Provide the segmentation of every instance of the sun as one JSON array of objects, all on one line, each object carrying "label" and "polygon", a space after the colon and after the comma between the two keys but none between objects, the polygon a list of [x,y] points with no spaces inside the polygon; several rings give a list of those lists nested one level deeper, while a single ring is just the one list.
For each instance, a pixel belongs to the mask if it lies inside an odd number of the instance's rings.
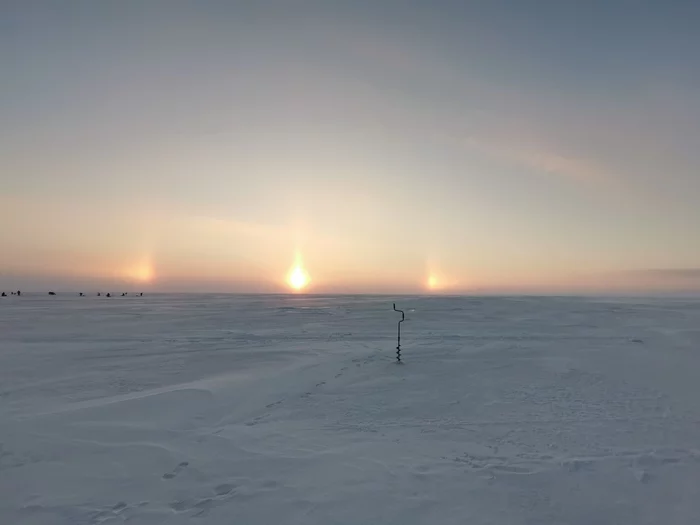
[{"label": "sun", "polygon": [[152,281],[155,276],[155,273],[152,264],[147,259],[138,264],[128,267],[124,273],[126,278],[133,281],[146,283]]},{"label": "sun", "polygon": [[437,277],[434,275],[430,275],[428,278],[427,285],[430,290],[434,290],[438,288],[439,284]]},{"label": "sun", "polygon": [[288,285],[295,290],[299,291],[306,287],[310,281],[309,275],[300,265],[296,265],[293,270],[289,274],[287,279]]}]

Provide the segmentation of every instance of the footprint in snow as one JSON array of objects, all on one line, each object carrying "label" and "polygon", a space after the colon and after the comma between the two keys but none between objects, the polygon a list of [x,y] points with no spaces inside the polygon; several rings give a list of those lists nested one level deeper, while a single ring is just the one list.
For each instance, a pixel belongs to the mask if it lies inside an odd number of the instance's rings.
[{"label": "footprint in snow", "polygon": [[185,461],[180,463],[170,472],[163,474],[162,479],[164,479],[169,480],[174,478],[184,470],[189,464],[189,463]]},{"label": "footprint in snow", "polygon": [[168,505],[174,512],[179,513],[190,511],[194,511],[191,517],[201,517],[206,515],[211,509],[224,503],[228,499],[232,497],[235,493],[236,485],[232,483],[223,483],[213,488],[214,497],[206,497],[198,500],[184,499],[175,500]]},{"label": "footprint in snow", "polygon": [[90,521],[91,525],[102,525],[108,523],[112,523],[116,521],[120,522],[124,522],[124,517],[122,514],[128,511],[132,511],[137,508],[146,506],[151,503],[148,501],[143,501],[135,505],[130,505],[123,501],[120,501],[115,504],[101,509],[96,509],[95,513],[91,516]]},{"label": "footprint in snow", "polygon": [[231,493],[236,487],[234,484],[226,483],[218,485],[214,489],[214,491],[217,496],[224,496]]}]

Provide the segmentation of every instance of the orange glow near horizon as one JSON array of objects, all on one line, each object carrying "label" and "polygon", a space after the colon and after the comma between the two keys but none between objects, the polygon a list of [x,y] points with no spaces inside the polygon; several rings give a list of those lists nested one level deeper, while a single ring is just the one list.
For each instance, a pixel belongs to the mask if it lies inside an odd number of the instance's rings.
[{"label": "orange glow near horizon", "polygon": [[300,267],[296,267],[290,274],[288,281],[289,285],[296,290],[300,290],[308,284],[309,280],[308,276],[304,270]]},{"label": "orange glow near horizon", "polygon": [[425,288],[431,292],[445,292],[450,291],[454,292],[459,289],[460,281],[453,278],[453,277],[442,274],[439,274],[434,271],[430,271],[425,282]]},{"label": "orange glow near horizon", "polygon": [[437,289],[439,285],[438,280],[436,276],[431,274],[428,278],[427,283],[427,285],[428,289],[433,290]]},{"label": "orange glow near horizon", "polygon": [[148,260],[127,269],[124,274],[128,279],[139,282],[147,283],[153,280],[155,273],[152,264]]},{"label": "orange glow near horizon", "polygon": [[307,271],[303,267],[301,258],[297,253],[296,262],[294,266],[288,274],[287,279],[287,283],[294,291],[301,291],[310,283],[310,277]]}]

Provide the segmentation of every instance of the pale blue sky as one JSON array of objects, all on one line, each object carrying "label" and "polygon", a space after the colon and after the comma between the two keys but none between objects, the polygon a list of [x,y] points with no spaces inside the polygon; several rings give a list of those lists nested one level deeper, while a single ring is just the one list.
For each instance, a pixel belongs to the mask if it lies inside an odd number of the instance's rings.
[{"label": "pale blue sky", "polygon": [[431,276],[436,291],[644,291],[700,289],[700,169],[700,66],[694,51],[700,48],[700,2],[616,1],[249,1],[85,1],[41,2],[29,0],[3,3],[0,31],[3,88],[0,92],[0,286],[88,283],[95,286],[115,280],[139,280],[157,289],[269,291],[285,289],[284,276],[299,256],[311,278],[310,291],[422,291]]}]

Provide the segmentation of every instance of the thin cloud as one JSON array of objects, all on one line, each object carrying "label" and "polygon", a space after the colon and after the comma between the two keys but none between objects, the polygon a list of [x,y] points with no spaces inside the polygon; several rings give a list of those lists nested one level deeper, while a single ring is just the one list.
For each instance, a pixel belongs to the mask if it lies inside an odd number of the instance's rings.
[{"label": "thin cloud", "polygon": [[283,236],[288,236],[292,234],[292,230],[285,226],[246,221],[228,218],[220,218],[202,215],[196,215],[186,219],[193,227],[219,232],[248,237],[261,238]]},{"label": "thin cloud", "polygon": [[587,182],[604,182],[608,183],[615,180],[610,174],[583,159],[562,156],[555,153],[545,152],[530,153],[528,152],[521,152],[515,157],[526,165],[535,169],[548,173],[561,176],[578,181]]},{"label": "thin cloud", "polygon": [[633,273],[644,275],[654,276],[663,278],[664,277],[678,279],[687,279],[700,281],[700,268],[663,268],[659,269],[650,269],[634,271]]},{"label": "thin cloud", "polygon": [[469,136],[466,140],[467,145],[492,156],[510,161],[530,169],[582,183],[593,184],[617,185],[619,178],[603,168],[586,159],[563,155],[549,150],[512,146],[511,141],[505,142],[497,142]]},{"label": "thin cloud", "polygon": [[700,268],[660,268],[627,270],[603,275],[596,279],[607,288],[619,288],[642,291],[677,292],[689,292],[696,293],[700,291]]}]

